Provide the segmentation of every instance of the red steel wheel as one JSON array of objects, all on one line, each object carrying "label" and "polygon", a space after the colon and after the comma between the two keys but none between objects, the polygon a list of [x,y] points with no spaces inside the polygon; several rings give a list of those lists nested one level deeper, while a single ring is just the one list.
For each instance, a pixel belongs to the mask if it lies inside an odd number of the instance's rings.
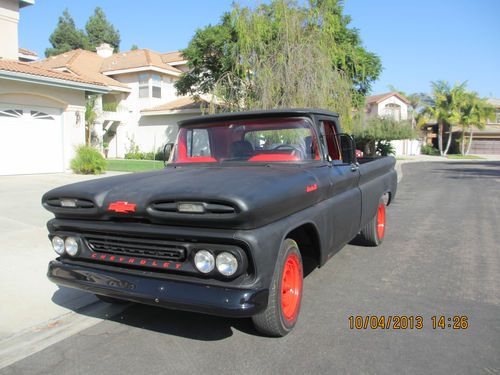
[{"label": "red steel wheel", "polygon": [[302,268],[298,257],[294,252],[287,257],[284,266],[281,286],[281,306],[284,318],[290,322],[295,321],[298,313],[301,298],[302,288]]},{"label": "red steel wheel", "polygon": [[298,320],[300,312],[303,283],[303,266],[301,254],[297,244],[293,239],[286,238],[283,242],[277,255],[274,274],[270,287],[267,307],[264,311],[252,316],[253,323],[259,332],[268,336],[277,337],[281,337],[291,332]]},{"label": "red steel wheel", "polygon": [[381,240],[384,238],[385,230],[386,215],[385,212],[385,205],[384,203],[380,203],[378,207],[377,218],[377,235],[379,240]]}]

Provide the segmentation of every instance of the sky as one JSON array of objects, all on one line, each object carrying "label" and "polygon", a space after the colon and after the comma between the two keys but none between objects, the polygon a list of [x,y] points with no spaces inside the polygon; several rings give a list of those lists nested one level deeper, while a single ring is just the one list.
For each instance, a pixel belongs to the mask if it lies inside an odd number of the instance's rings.
[{"label": "sky", "polygon": [[[467,81],[468,88],[484,96],[500,98],[500,0],[346,0],[344,12],[352,17],[351,25],[359,30],[365,48],[380,56],[384,70],[372,89],[373,94],[388,92],[390,84],[405,93],[430,92],[430,81],[445,80],[451,83]],[[49,37],[64,9],[68,8],[78,27],[83,29],[88,18],[97,5],[101,7],[112,24],[119,30],[121,37],[121,50],[128,50],[133,44],[161,52],[177,50],[186,47],[197,28],[217,23],[223,12],[230,9],[233,0],[193,0],[173,1],[151,0],[142,2],[127,0],[36,0],[35,5],[24,8],[20,11],[19,46],[36,51],[43,58],[45,48],[50,46]],[[256,5],[258,0],[242,0],[243,5]]]}]

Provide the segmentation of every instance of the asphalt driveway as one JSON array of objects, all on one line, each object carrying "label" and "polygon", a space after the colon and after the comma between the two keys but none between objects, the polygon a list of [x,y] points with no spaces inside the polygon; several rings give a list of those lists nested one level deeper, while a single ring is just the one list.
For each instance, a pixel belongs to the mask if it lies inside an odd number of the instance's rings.
[{"label": "asphalt driveway", "polygon": [[[303,304],[300,320],[294,332],[284,338],[272,339],[258,336],[249,320],[233,320],[137,305],[133,305],[121,313],[10,366],[0,370],[0,374],[163,373],[188,374],[277,374],[332,373],[371,374],[494,374],[500,372],[500,250],[498,244],[498,229],[500,225],[500,162],[435,162],[403,165],[404,177],[399,187],[397,200],[388,210],[388,227],[384,244],[377,248],[349,245],[337,254],[322,268],[314,271],[305,279]],[[422,316],[424,329],[350,329],[349,316]],[[453,316],[467,317],[468,328],[455,330],[447,326]],[[432,328],[432,316],[445,316],[445,328]]]}]

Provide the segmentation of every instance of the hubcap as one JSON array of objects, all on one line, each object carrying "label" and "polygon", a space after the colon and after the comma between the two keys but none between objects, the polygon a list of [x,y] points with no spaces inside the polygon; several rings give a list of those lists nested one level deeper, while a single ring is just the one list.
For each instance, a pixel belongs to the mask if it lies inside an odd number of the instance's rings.
[{"label": "hubcap", "polygon": [[385,232],[385,206],[382,202],[378,207],[377,220],[377,235],[379,239],[383,239]]},{"label": "hubcap", "polygon": [[295,320],[299,309],[300,300],[302,285],[302,270],[298,256],[296,254],[292,254],[287,257],[285,262],[282,276],[281,305],[284,317],[287,321],[291,321]]}]

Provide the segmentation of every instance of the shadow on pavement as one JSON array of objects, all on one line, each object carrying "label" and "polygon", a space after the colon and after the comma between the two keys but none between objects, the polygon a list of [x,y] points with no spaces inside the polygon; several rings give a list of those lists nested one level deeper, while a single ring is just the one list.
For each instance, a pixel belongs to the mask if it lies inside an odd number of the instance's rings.
[{"label": "shadow on pavement", "polygon": [[[120,304],[108,304],[104,302],[97,301],[88,306],[80,308],[75,308],[74,300],[79,298],[84,294],[95,300],[94,295],[74,289],[61,286],[52,297],[52,302],[71,310],[78,314],[111,321],[137,328],[143,329],[163,334],[173,335],[203,341],[212,341],[221,340],[232,336],[234,330],[257,336],[261,336],[259,332],[255,329],[250,318],[229,318],[214,316],[198,313],[175,310],[146,305],[132,303]],[[308,276],[318,266],[313,259],[303,258],[304,277]]]},{"label": "shadow on pavement", "polygon": [[494,161],[486,161],[482,162],[454,162],[449,164],[449,168],[444,168],[435,170],[434,173],[440,173],[445,172],[449,174],[447,178],[455,179],[480,178],[500,178],[500,162]]},{"label": "shadow on pavement", "polygon": [[[53,294],[52,301],[57,304],[74,311],[75,313],[86,316],[115,322],[138,328],[165,334],[174,335],[197,340],[208,341],[220,340],[232,336],[234,329],[254,335],[258,335],[250,319],[235,319],[219,317],[196,313],[173,310],[152,306],[132,303],[118,304],[109,304],[97,300],[89,305],[76,309],[72,300],[79,297],[70,298],[71,292],[77,296],[82,292],[71,288],[61,287]],[[89,297],[96,298],[90,293]]]}]

